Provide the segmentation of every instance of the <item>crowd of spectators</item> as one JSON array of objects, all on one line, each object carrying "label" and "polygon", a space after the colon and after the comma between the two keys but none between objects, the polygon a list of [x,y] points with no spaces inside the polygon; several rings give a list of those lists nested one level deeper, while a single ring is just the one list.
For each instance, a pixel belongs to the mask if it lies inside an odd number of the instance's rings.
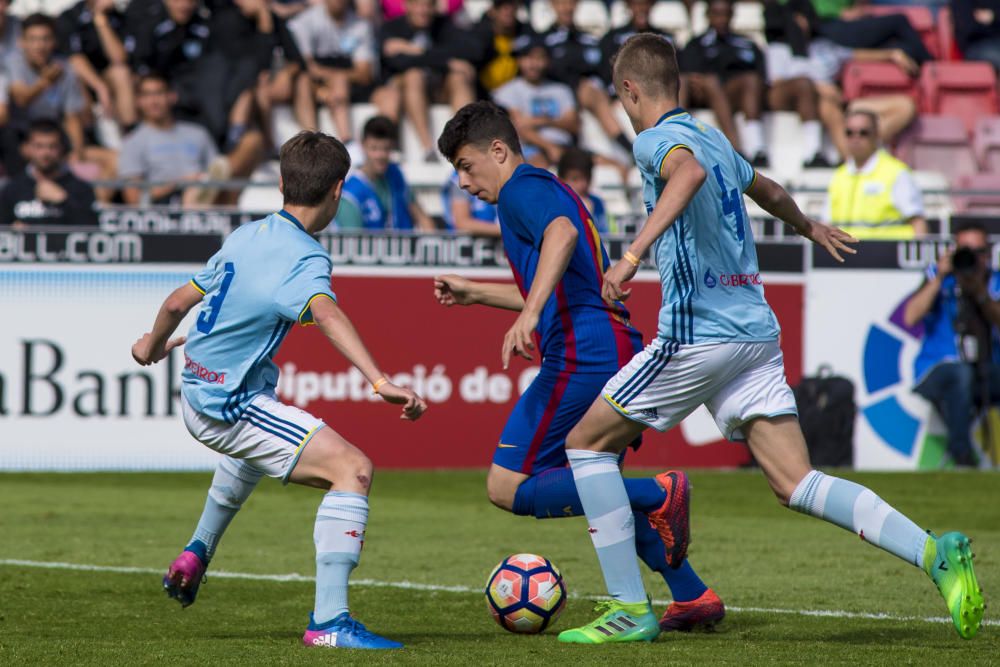
[{"label": "crowd of spectators", "polygon": [[[19,206],[22,211],[77,211],[73,206],[49,206],[81,190],[74,178],[101,184],[88,194],[103,202],[216,206],[236,203],[239,192],[220,190],[216,182],[249,177],[275,150],[271,121],[276,105],[291,105],[298,126],[316,128],[323,113],[359,163],[349,184],[342,227],[393,227],[425,229],[434,223],[417,205],[398,166],[389,161],[403,118],[412,128],[426,163],[440,162],[429,116],[432,103],[445,103],[456,109],[476,99],[491,98],[511,113],[532,163],[574,175],[583,197],[596,208],[601,201],[588,189],[593,164],[608,164],[625,171],[631,167],[631,142],[617,112],[609,65],[614,52],[632,33],[654,32],[671,41],[676,37],[651,26],[652,0],[626,0],[630,21],[598,37],[575,23],[579,0],[550,0],[554,23],[538,34],[525,21],[523,0],[495,0],[479,21],[471,22],[460,0],[199,0],[82,0],[56,17],[35,14],[19,19],[10,13],[9,0],[0,0],[0,173],[22,197],[27,173],[37,189],[37,206]],[[846,120],[853,111],[867,111],[882,141],[892,140],[917,113],[910,97],[890,95],[845,102],[837,78],[848,60],[888,60],[913,75],[931,56],[904,15],[865,15],[852,0],[762,0],[766,46],[733,30],[733,0],[710,0],[706,6],[708,30],[678,45],[683,106],[711,109],[720,128],[755,167],[769,166],[762,120],[765,109],[795,111],[799,116],[805,167],[826,167],[853,160]],[[958,45],[968,57],[1000,64],[1000,0],[951,0]],[[495,210],[467,198],[453,183],[442,183],[447,227],[495,234]],[[580,151],[581,110],[589,111],[608,138],[606,155]],[[379,115],[354,137],[351,108],[361,102],[374,104]],[[40,167],[39,137],[50,139],[53,127],[59,131],[59,160]]]}]

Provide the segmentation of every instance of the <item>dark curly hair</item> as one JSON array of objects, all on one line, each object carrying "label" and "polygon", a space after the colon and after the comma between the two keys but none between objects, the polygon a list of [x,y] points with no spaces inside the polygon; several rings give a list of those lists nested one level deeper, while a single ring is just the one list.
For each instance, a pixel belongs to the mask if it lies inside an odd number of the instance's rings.
[{"label": "dark curly hair", "polygon": [[467,105],[461,109],[446,124],[438,140],[438,149],[450,162],[454,162],[457,153],[463,146],[470,144],[483,149],[487,148],[493,140],[499,140],[506,144],[515,154],[522,155],[522,150],[517,133],[506,111],[489,101],[479,101]]}]

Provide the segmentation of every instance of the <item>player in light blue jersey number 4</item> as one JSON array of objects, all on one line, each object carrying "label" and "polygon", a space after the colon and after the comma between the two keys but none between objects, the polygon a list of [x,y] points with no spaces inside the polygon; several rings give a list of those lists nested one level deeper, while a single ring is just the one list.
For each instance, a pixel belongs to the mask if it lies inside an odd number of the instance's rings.
[{"label": "player in light blue jersey number 4", "polygon": [[[373,468],[367,456],[314,416],[278,401],[274,392],[279,372],[272,359],[293,324],[315,324],[341,354],[362,372],[385,402],[402,405],[402,418],[416,420],[427,407],[419,396],[387,381],[331,292],[331,259],[313,235],[325,228],[336,215],[350,159],[342,143],[319,132],[303,132],[285,143],[280,152],[281,189],[284,197],[283,211],[237,228],[194,280],[174,291],[161,306],[152,329],[134,344],[131,354],[140,365],[155,364],[186,340],[182,393],[183,418],[191,435],[221,455],[194,538],[170,567],[163,583],[168,594],[186,607],[195,601],[202,578],[225,529],[264,475],[326,490],[317,514],[314,533],[317,569],[315,606],[302,642],[308,646],[373,649],[399,648],[403,645],[370,632],[349,614],[347,602],[348,579],[359,559],[368,517],[368,497]],[[200,303],[202,308],[186,339],[170,337],[189,311]]]},{"label": "player in light blue jersey number 4", "polygon": [[609,591],[616,592],[593,623],[560,633],[559,641],[594,644],[641,639],[629,630],[648,614],[649,606],[634,554],[633,524],[614,519],[624,515],[629,503],[617,463],[618,454],[647,427],[668,430],[704,403],[727,439],[745,440],[781,503],[844,528],[928,573],[944,597],[960,637],[975,636],[983,615],[983,599],[973,569],[968,537],[954,531],[936,539],[865,487],[812,469],[797,418],[795,401],[785,379],[776,318],[765,300],[743,194],[841,261],[855,240],[845,233],[806,218],[781,186],[755,172],[718,131],[703,125],[677,106],[678,72],[674,47],[654,34],[632,36],[616,55],[613,71],[616,90],[638,134],[633,150],[643,178],[648,220],[623,257],[605,276],[602,296],[610,303],[629,297],[622,285],[633,277],[643,255],[651,248],[664,286],[657,338],[606,384],[603,393],[567,438],[567,454]]}]

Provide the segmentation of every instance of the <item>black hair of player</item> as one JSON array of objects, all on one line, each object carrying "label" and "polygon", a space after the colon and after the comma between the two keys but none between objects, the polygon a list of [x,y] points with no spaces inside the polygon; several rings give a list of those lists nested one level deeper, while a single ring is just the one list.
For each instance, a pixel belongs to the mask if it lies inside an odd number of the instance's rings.
[{"label": "black hair of player", "polygon": [[137,92],[141,90],[144,83],[150,81],[159,82],[163,84],[165,88],[169,90],[171,87],[171,83],[167,75],[158,71],[150,71],[140,75],[137,80],[135,89]]},{"label": "black hair of player", "polygon": [[26,17],[21,23],[21,34],[25,35],[30,28],[39,27],[47,27],[54,36],[56,33],[56,20],[47,15],[39,13],[35,13]]},{"label": "black hair of player", "polygon": [[511,151],[520,156],[522,151],[518,135],[508,114],[504,109],[489,101],[479,101],[464,106],[446,124],[438,140],[438,148],[448,161],[454,163],[457,154],[463,146],[471,144],[485,151],[494,140],[499,140],[506,144]]},{"label": "black hair of player", "polygon": [[362,134],[362,140],[371,139],[389,140],[395,145],[398,141],[398,130],[396,124],[388,117],[379,115],[371,118],[367,121],[363,127]]},{"label": "black hair of player", "polygon": [[351,160],[347,150],[339,140],[322,132],[312,131],[302,131],[290,139],[281,147],[279,155],[280,172],[283,185],[284,204],[314,207],[320,205],[338,182],[344,180],[350,168]]}]

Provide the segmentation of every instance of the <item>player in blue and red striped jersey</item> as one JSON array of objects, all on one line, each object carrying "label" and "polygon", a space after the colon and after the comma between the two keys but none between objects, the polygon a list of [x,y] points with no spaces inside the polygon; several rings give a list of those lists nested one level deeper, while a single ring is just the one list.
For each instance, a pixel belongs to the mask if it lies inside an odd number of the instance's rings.
[{"label": "player in blue and red striped jersey", "polygon": [[[521,515],[544,518],[582,515],[582,509],[564,449],[565,437],[599,395],[603,386],[642,346],[641,334],[629,323],[629,313],[620,302],[610,306],[600,298],[608,258],[587,207],[569,187],[547,171],[525,164],[516,132],[507,114],[490,102],[478,102],[462,108],[446,126],[439,140],[439,149],[457,169],[460,187],[484,201],[497,205],[504,247],[517,283],[483,283],[448,274],[435,279],[435,295],[444,306],[482,304],[521,313],[504,338],[501,354],[505,369],[514,354],[531,360],[536,351],[542,356],[540,372],[517,403],[501,435],[487,479],[489,499],[500,508]],[[651,569],[663,575],[675,601],[660,620],[661,628],[686,630],[720,621],[725,611],[722,603],[687,563],[689,482],[683,472],[669,471],[652,478],[626,480],[632,509],[620,520],[636,523],[636,552]]]}]

